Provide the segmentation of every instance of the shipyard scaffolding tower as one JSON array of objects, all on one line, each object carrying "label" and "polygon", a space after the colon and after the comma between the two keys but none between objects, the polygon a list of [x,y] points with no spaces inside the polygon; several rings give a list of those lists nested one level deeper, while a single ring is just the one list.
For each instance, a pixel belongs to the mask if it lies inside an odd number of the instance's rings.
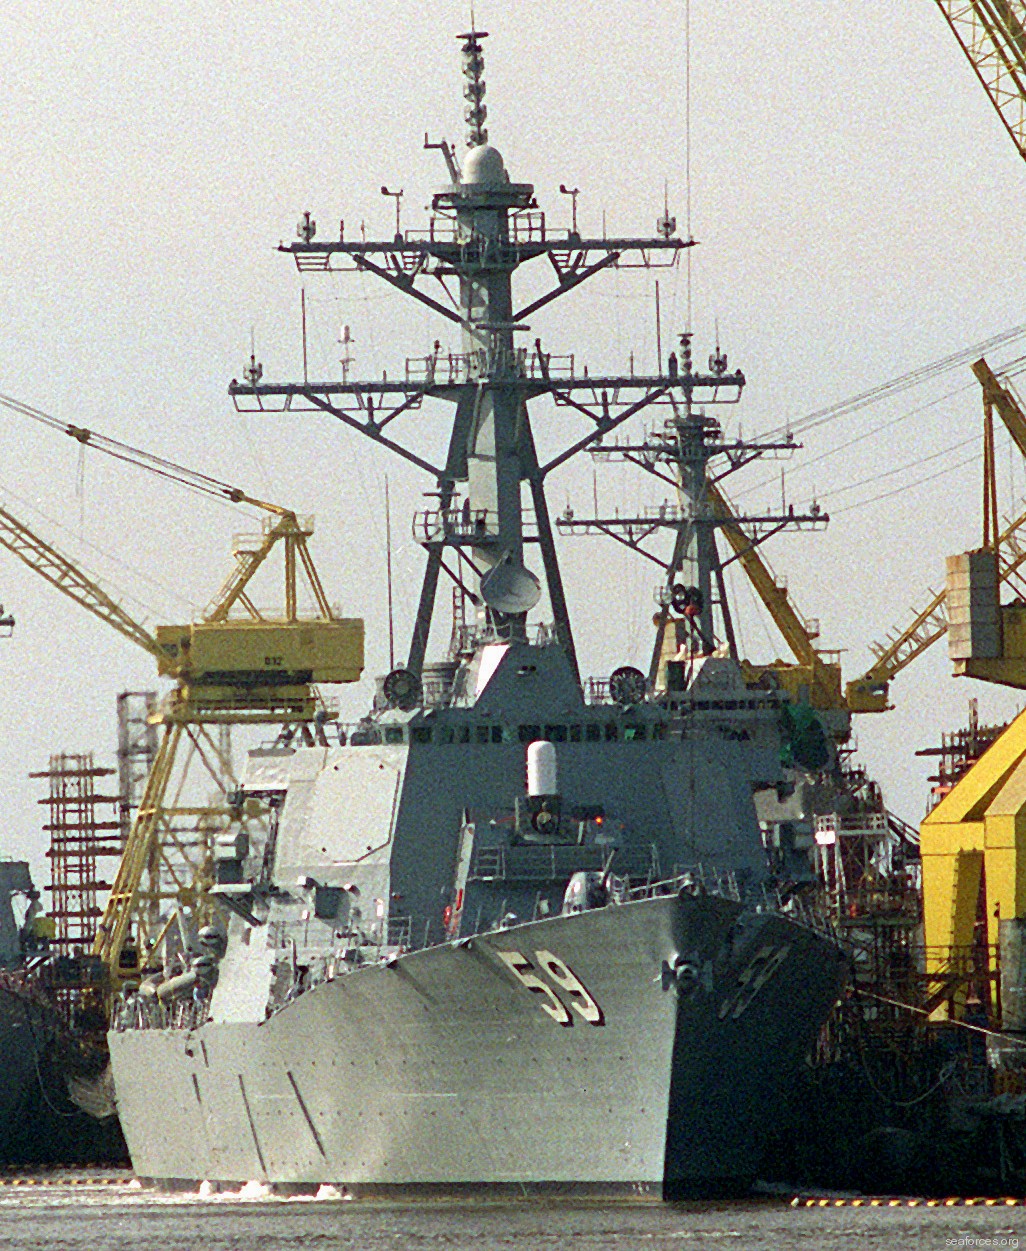
[{"label": "shipyard scaffolding tower", "polygon": [[76,754],[52,754],[48,769],[29,776],[49,780],[49,795],[37,802],[49,809],[44,829],[50,836],[50,847],[47,853],[51,866],[51,915],[56,930],[52,943],[63,954],[76,956],[92,949],[101,912],[100,894],[108,890],[111,884],[98,876],[101,861],[121,855],[120,822],[117,816],[119,796],[96,793],[96,779],[111,777],[115,770],[95,765],[92,753]]},{"label": "shipyard scaffolding tower", "polygon": [[67,1024],[82,1026],[102,1024],[102,1014],[90,1022],[97,1011],[103,979],[99,960],[92,953],[103,909],[101,905],[111,885],[101,874],[102,863],[121,857],[123,842],[118,814],[119,796],[97,792],[97,780],[112,777],[116,770],[95,765],[92,753],[73,754],[59,753],[51,756],[48,769],[29,776],[48,779],[50,793],[38,802],[49,810],[43,828],[49,835],[51,918],[54,927],[50,943],[57,957],[45,966],[42,980]]}]

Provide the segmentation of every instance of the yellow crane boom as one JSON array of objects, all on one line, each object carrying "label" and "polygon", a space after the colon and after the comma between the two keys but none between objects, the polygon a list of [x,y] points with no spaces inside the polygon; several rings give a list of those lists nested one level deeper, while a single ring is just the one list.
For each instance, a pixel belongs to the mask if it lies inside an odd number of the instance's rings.
[{"label": "yellow crane boom", "polygon": [[1026,160],[1026,9],[1020,0],[935,0],[1021,156]]},{"label": "yellow crane boom", "polygon": [[[209,723],[233,723],[313,721],[324,713],[314,684],[358,681],[363,668],[363,621],[338,617],[331,609],[307,546],[313,524],[287,509],[253,498],[241,490],[92,432],[68,425],[1,395],[0,403],[116,457],[210,494],[257,507],[269,514],[261,536],[236,539],[234,568],[202,618],[184,625],[144,627],[73,562],[7,510],[0,507],[0,544],[62,593],[156,658],[159,673],[176,681],[175,689],[158,714],[164,732],[99,925],[94,949],[116,983],[146,963],[168,925],[161,912],[169,897],[194,906],[212,884],[210,856],[189,851],[182,843],[177,818],[206,820],[212,831],[232,818],[228,806],[181,807],[181,797],[190,760],[199,760],[223,794],[229,769],[209,731]],[[280,542],[284,553],[284,613],[268,617],[259,612],[248,595],[251,580]],[[297,583],[302,571],[317,608],[315,618],[300,618]],[[187,749],[178,784],[171,788],[181,747]],[[248,620],[229,616],[236,604],[247,612]],[[171,852],[176,851],[186,867],[175,863]]]},{"label": "yellow crane boom", "polygon": [[944,635],[947,629],[946,591],[934,592],[928,604],[916,613],[909,625],[899,633],[890,635],[885,641],[870,644],[870,649],[876,658],[875,662],[862,676],[847,683],[845,690],[846,703],[852,712],[881,712],[889,709],[889,684],[893,677]]},{"label": "yellow crane boom", "polygon": [[1026,417],[1010,389],[1001,383],[990,367],[984,357],[972,364],[972,369],[983,390],[985,411],[992,409],[997,412],[1021,453],[1026,457]]},{"label": "yellow crane boom", "polygon": [[[884,711],[888,706],[888,685],[895,676],[945,634],[948,627],[946,590],[931,593],[932,597],[925,607],[918,611],[905,629],[870,647],[876,658],[874,664],[860,677],[846,685],[846,700],[852,712]],[[997,412],[1019,450],[1026,456],[1026,416],[1011,390],[1000,381],[985,359],[981,358],[972,365],[973,373],[982,386],[985,415]],[[1026,549],[1020,544],[1019,536],[1026,524],[1026,511],[1007,523],[993,541],[985,544],[983,550],[997,550],[997,574],[999,583],[1012,583],[1026,562]]]},{"label": "yellow crane boom", "polygon": [[812,633],[790,600],[787,589],[776,577],[738,521],[726,496],[715,484],[709,482],[707,489],[714,512],[721,523],[720,529],[797,662],[790,664],[780,661],[764,666],[747,666],[754,673],[770,672],[794,700],[805,696],[813,707],[824,711],[843,708],[840,685],[840,666],[824,659],[814,646]]},{"label": "yellow crane boom", "polygon": [[243,502],[255,504],[277,515],[275,519],[270,519],[256,545],[237,541],[235,549],[236,565],[203,615],[206,622],[227,621],[231,610],[236,603],[242,605],[253,620],[264,620],[263,616],[246,594],[247,586],[280,539],[284,542],[285,558],[285,620],[293,623],[298,620],[297,569],[301,565],[322,620],[332,620],[333,614],[306,543],[313,530],[311,522],[302,523],[293,512],[243,496]]},{"label": "yellow crane boom", "polygon": [[151,633],[133,618],[97,584],[67,558],[4,508],[0,507],[0,544],[48,582],[88,611],[151,654],[160,662],[167,661],[168,655]]},{"label": "yellow crane boom", "polygon": [[798,663],[814,665],[818,659],[810,632],[789,599],[788,592],[773,573],[737,520],[730,504],[721,490],[714,483],[709,483],[707,489],[715,514],[721,522],[720,529]]},{"label": "yellow crane boom", "polygon": [[[897,674],[943,636],[948,628],[947,591],[933,592],[930,602],[915,614],[911,622],[905,629],[882,642],[871,644],[870,649],[876,657],[874,664],[862,676],[847,683],[845,690],[848,707],[853,712],[874,712],[888,709],[888,684]],[[1026,511],[1007,524],[997,537],[999,583],[1010,583],[1026,562],[1026,548],[1019,543],[1018,536],[1026,525]]]}]

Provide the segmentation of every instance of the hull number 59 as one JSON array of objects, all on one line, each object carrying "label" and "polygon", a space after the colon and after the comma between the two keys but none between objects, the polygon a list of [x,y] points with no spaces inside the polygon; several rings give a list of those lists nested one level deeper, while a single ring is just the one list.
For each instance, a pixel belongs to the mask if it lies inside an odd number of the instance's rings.
[{"label": "hull number 59", "polygon": [[605,1023],[603,1011],[580,979],[563,960],[546,950],[539,950],[534,953],[537,966],[526,956],[518,951],[509,950],[495,952],[517,980],[538,997],[541,1009],[562,1027],[572,1027],[575,1014],[590,1025],[601,1026]]},{"label": "hull number 59", "polygon": [[719,1007],[718,1016],[720,1020],[728,1019],[737,1020],[742,1016],[758,993],[774,975],[786,959],[791,949],[790,945],[767,945],[759,948],[743,970],[738,974],[735,987]]}]

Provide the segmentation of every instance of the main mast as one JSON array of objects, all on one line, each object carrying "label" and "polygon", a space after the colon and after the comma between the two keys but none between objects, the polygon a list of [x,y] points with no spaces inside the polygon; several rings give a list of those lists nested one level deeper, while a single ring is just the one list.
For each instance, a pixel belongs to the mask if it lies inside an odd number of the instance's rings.
[{"label": "main mast", "polygon": [[[337,239],[319,242],[310,212],[300,219],[297,242],[281,246],[304,272],[351,270],[375,276],[461,329],[461,352],[444,354],[437,340],[428,356],[407,359],[397,378],[317,382],[268,383],[255,359],[229,390],[239,410],[324,411],[425,471],[433,480],[438,506],[417,516],[414,529],[428,556],[406,666],[419,681],[425,658],[439,577],[443,571],[473,599],[481,637],[526,639],[528,614],[547,593],[556,637],[579,681],[576,655],[545,491],[548,474],[651,405],[670,405],[676,394],[716,396],[740,379],[720,372],[680,374],[672,359],[649,375],[578,375],[571,357],[555,358],[536,337],[523,346],[516,337],[529,333],[528,317],[605,269],[671,266],[694,241],[677,236],[675,220],[664,212],[653,237],[585,238],[576,227],[556,232],[548,226],[530,184],[512,182],[500,152],[488,143],[482,42],[487,33],[473,30],[461,36],[468,149],[461,168],[449,143],[424,143],[443,154],[450,183],[434,195],[428,230],[400,230],[399,216],[393,240],[347,240],[343,221]],[[449,401],[455,407],[445,463],[434,465],[385,428],[418,411],[428,398]],[[583,434],[545,462],[539,461],[528,404],[542,396],[588,423]],[[524,307],[515,306],[512,277],[521,264],[546,257],[555,272],[555,285]],[[436,279],[449,297],[448,305],[425,290],[424,278]],[[537,545],[541,568],[532,572],[525,558],[526,545]],[[529,492],[530,512],[524,510],[524,485]]]},{"label": "main mast", "polygon": [[[541,598],[541,582],[525,565],[521,482],[537,469],[526,405],[516,385],[519,373],[514,337],[528,328],[514,320],[511,278],[517,261],[510,248],[510,216],[534,206],[534,187],[511,182],[500,153],[489,144],[485,120],[482,40],[486,33],[471,32],[461,36],[465,85],[468,152],[460,180],[435,197],[435,208],[453,221],[455,242],[476,255],[476,260],[461,266],[458,273],[463,351],[466,359],[467,390],[458,407],[456,425],[460,430],[460,480],[465,482],[464,505],[458,518],[442,510],[438,537],[444,543],[467,546],[480,589],[479,598],[499,635],[525,639],[527,614]],[[563,603],[554,554],[545,562],[550,588]],[[573,654],[569,623],[564,622],[564,644]]]}]

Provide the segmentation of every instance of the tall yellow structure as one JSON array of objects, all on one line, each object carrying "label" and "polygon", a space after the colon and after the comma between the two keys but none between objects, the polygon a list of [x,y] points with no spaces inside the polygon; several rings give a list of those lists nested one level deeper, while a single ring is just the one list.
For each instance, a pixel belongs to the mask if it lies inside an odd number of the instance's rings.
[{"label": "tall yellow structure", "polygon": [[999,943],[999,921],[1026,915],[1026,711],[1014,721],[923,821],[920,828],[927,972],[938,974],[958,950],[965,952],[972,943],[982,886],[985,882],[988,944]]},{"label": "tall yellow structure", "polygon": [[[928,972],[937,976],[971,960],[994,977],[1000,969],[1000,922],[1026,918],[1026,714],[1020,714],[930,813],[921,825],[924,925]],[[1020,537],[1026,513],[999,527],[993,416],[999,416],[1019,450],[1026,454],[1026,417],[1013,391],[980,359],[972,367],[982,389],[984,413],[983,547],[947,558],[946,596],[949,652],[956,674],[1026,690],[1026,587],[1022,574],[1026,553]],[[981,903],[985,906],[987,954],[968,950],[979,937],[976,929]],[[1002,590],[1014,598],[1002,604]]]},{"label": "tall yellow structure", "polygon": [[[209,851],[216,833],[227,829],[234,816],[227,805],[182,806],[183,777],[195,760],[223,794],[230,769],[209,730],[220,724],[286,724],[330,717],[314,684],[358,682],[364,666],[364,624],[361,618],[340,618],[330,606],[307,547],[313,524],[291,511],[247,496],[236,488],[223,487],[228,499],[261,508],[268,516],[260,536],[238,536],[234,549],[235,567],[201,620],[182,625],[158,626],[153,631],[140,624],[69,559],[0,506],[0,545],[70,598],[146,650],[157,660],[158,673],[176,684],[152,718],[164,730],[97,932],[94,950],[107,967],[115,984],[144,965],[175,920],[175,912],[166,915],[169,902],[194,904],[213,882]],[[284,554],[284,612],[265,617],[250,597],[254,577],[279,544]],[[209,826],[200,851],[185,849],[177,823],[183,818]],[[303,574],[316,606],[316,616],[301,617],[298,607],[299,574]],[[170,856],[175,850],[187,865],[185,876]],[[245,611],[246,617],[229,616],[235,606]]]}]

